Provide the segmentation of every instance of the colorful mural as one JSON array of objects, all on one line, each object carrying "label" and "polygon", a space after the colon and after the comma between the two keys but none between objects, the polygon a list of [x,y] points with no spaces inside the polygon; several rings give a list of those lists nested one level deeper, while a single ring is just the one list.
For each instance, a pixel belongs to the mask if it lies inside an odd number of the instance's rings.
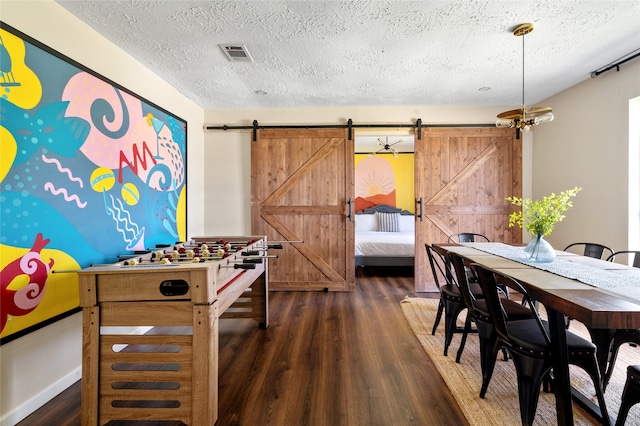
[{"label": "colorful mural", "polygon": [[0,280],[1,284],[0,339],[4,343],[76,309],[79,305],[77,274],[70,272],[90,265],[117,261],[118,256],[186,239],[186,122],[153,105],[3,23],[0,23],[0,212]]},{"label": "colorful mural", "polygon": [[360,211],[378,204],[386,204],[413,212],[415,208],[414,195],[414,153],[401,153],[397,158],[389,154],[380,154],[373,156],[366,154],[355,154],[355,210]]}]

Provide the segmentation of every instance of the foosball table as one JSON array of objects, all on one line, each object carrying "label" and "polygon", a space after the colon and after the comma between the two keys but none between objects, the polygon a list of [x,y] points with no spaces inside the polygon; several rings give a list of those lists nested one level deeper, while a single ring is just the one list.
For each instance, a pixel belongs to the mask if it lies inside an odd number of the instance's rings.
[{"label": "foosball table", "polygon": [[[253,318],[261,328],[268,328],[268,257],[267,249],[275,247],[267,243],[266,237],[198,237],[184,243],[126,257],[114,264],[95,265],[79,271],[80,299],[83,315],[82,410],[82,424],[86,426],[103,425],[111,421],[180,421],[189,425],[214,425],[218,415],[218,318]],[[130,335],[132,328],[141,331]]]}]

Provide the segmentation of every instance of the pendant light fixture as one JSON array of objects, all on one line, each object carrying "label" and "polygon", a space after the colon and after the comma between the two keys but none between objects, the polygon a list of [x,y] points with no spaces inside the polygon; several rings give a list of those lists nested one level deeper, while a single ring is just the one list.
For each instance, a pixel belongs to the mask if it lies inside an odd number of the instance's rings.
[{"label": "pendant light fixture", "polygon": [[496,127],[504,127],[515,128],[524,132],[528,132],[532,127],[541,123],[551,121],[554,119],[552,108],[546,107],[526,107],[525,102],[524,90],[525,72],[524,64],[525,58],[524,36],[533,30],[533,24],[529,23],[524,23],[516,27],[513,32],[514,36],[522,37],[522,105],[520,109],[516,109],[504,112],[498,115],[498,119],[496,122]]}]

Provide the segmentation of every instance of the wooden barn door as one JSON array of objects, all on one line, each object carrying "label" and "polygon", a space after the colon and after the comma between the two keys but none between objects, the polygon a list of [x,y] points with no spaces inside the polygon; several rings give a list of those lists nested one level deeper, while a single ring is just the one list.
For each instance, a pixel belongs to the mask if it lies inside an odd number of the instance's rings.
[{"label": "wooden barn door", "polygon": [[257,141],[252,142],[251,158],[252,178],[252,234],[257,235],[266,235],[270,241],[303,241],[283,244],[283,250],[270,251],[279,257],[270,261],[269,270],[270,288],[276,290],[351,290],[355,289],[354,225],[349,216],[349,204],[353,196],[353,181],[354,155],[353,140],[348,139],[346,129],[282,129],[276,130],[264,129],[258,131]]},{"label": "wooden barn door", "polygon": [[459,232],[472,232],[484,234],[493,242],[521,243],[521,229],[508,227],[509,214],[515,209],[505,198],[513,195],[522,196],[522,141],[515,138],[515,130],[492,128],[423,128],[422,140],[415,140],[415,184],[418,214],[422,203],[422,222],[419,218],[416,223],[416,256],[415,269],[416,291],[436,291],[424,246],[425,243],[446,242],[449,235]]}]

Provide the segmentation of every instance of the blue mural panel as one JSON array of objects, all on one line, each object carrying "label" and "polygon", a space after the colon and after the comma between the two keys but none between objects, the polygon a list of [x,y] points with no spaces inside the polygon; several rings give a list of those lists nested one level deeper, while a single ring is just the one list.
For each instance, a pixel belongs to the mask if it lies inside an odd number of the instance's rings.
[{"label": "blue mural panel", "polygon": [[0,342],[4,343],[76,311],[79,305],[77,276],[73,271],[95,264],[116,262],[119,256],[149,249],[159,244],[171,244],[186,238],[186,122],[4,23],[0,22],[0,279],[1,285]]}]

